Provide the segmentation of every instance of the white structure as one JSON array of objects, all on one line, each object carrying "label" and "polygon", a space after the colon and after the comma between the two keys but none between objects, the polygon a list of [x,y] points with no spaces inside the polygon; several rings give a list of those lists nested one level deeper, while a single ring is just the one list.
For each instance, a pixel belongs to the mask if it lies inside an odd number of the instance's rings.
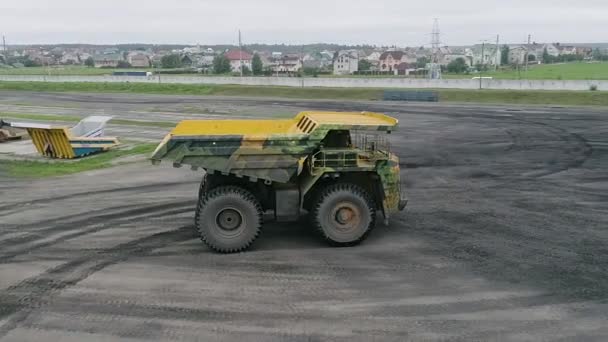
[{"label": "white structure", "polygon": [[345,75],[352,74],[358,71],[358,61],[359,63],[358,52],[355,50],[344,50],[338,52],[337,56],[334,61],[334,75]]},{"label": "white structure", "polygon": [[465,49],[465,54],[471,61],[472,65],[476,65],[481,64],[489,66],[496,66],[501,64],[501,48],[493,44],[485,44],[484,46],[480,45],[476,45],[471,48]]},{"label": "white structure", "polygon": [[526,58],[528,51],[526,47],[522,46],[511,46],[509,50],[509,63],[512,64],[525,64]]},{"label": "white structure", "polygon": [[560,51],[558,47],[554,44],[545,44],[543,50],[543,54],[545,49],[550,56],[556,57],[560,55]]},{"label": "white structure", "polygon": [[226,58],[230,61],[231,69],[232,72],[241,72],[241,64],[245,70],[245,68],[252,70],[252,60],[253,56],[245,51],[235,50],[231,50],[225,53]]},{"label": "white structure", "polygon": [[273,60],[271,65],[273,72],[278,73],[296,73],[302,69],[303,65],[302,61],[299,56],[292,56],[286,55],[284,56]]}]

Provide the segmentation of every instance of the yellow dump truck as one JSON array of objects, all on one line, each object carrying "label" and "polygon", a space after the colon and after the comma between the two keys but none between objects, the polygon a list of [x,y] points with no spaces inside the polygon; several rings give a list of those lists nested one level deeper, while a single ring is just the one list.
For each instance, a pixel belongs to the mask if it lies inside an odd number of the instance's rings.
[{"label": "yellow dump truck", "polygon": [[302,212],[308,212],[316,229],[331,245],[348,246],[361,242],[370,232],[375,224],[377,210],[381,211],[387,222],[391,214],[403,209],[407,202],[402,191],[398,157],[390,152],[389,144],[378,133],[389,133],[397,127],[397,120],[381,113],[302,112],[292,119],[278,120],[194,120],[182,121],[165,137],[151,157],[154,163],[169,159],[177,168],[183,165],[204,169],[206,173],[201,183],[195,218],[195,224],[203,242],[218,252],[236,252],[249,248],[260,232],[264,212],[272,211],[278,221],[293,221],[298,219]]}]

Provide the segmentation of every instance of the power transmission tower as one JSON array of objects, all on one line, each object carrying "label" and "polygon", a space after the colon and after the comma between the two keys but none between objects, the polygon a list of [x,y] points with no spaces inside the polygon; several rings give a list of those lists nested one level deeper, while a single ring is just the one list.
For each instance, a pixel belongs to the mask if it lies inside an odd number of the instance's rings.
[{"label": "power transmission tower", "polygon": [[429,78],[434,79],[441,79],[442,77],[441,73],[440,58],[440,46],[441,42],[440,35],[441,35],[439,27],[439,22],[437,18],[435,18],[434,21],[432,33],[432,39],[431,43],[432,49],[432,53],[431,62],[429,68]]},{"label": "power transmission tower", "polygon": [[2,36],[3,40],[3,51],[6,56],[4,57],[8,58],[7,53],[7,49],[5,36],[4,35]]}]

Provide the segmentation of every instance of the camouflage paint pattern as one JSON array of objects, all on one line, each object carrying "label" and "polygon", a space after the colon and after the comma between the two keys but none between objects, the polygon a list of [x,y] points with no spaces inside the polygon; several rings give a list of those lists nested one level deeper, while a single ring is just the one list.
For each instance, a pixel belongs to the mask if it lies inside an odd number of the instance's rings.
[{"label": "camouflage paint pattern", "polygon": [[402,201],[406,200],[403,196],[401,186],[400,171],[399,160],[397,156],[393,154],[389,154],[389,158],[385,160],[381,160],[377,162],[376,169],[377,174],[380,176],[384,192],[383,209],[385,218],[388,218],[390,214],[401,210],[400,206],[404,205]]},{"label": "camouflage paint pattern", "polygon": [[[238,131],[239,120],[219,120],[195,121],[185,121],[179,124],[174,131],[165,137],[152,156],[153,164],[168,159],[178,166],[182,164],[214,171],[284,183],[291,181],[301,172],[304,160],[318,148],[329,131],[334,130],[346,130],[391,131],[397,124],[397,120],[382,114],[366,113],[302,112],[292,120],[279,120],[284,127],[284,131],[277,133],[277,120],[242,120],[245,131],[248,126],[249,131],[244,134],[218,134],[223,123],[235,126],[234,131]],[[194,135],[187,125],[198,125],[202,129]],[[263,125],[273,126],[274,133],[264,134]],[[257,122],[262,129],[252,132],[251,122]],[[178,133],[186,131],[187,135]]]},{"label": "camouflage paint pattern", "polygon": [[[255,119],[256,125],[249,122],[233,120],[184,121],[165,137],[151,157],[153,164],[168,159],[176,166],[189,165],[195,168],[202,168],[210,172],[216,172],[280,183],[301,182],[302,196],[312,187],[321,174],[328,172],[374,172],[378,174],[382,183],[383,197],[382,205],[385,217],[398,210],[402,202],[401,193],[399,161],[396,156],[386,151],[368,151],[355,148],[343,149],[327,149],[322,146],[322,141],[331,130],[379,131],[389,132],[396,128],[397,120],[382,114],[367,113],[304,112],[299,114],[292,120],[268,121]],[[349,154],[345,159],[331,159],[332,155],[341,154]],[[311,167],[306,174],[299,178],[305,169],[305,165]],[[268,126],[268,133],[264,133],[264,126]],[[240,128],[243,134],[235,134]],[[315,161],[324,163],[317,165]]]}]

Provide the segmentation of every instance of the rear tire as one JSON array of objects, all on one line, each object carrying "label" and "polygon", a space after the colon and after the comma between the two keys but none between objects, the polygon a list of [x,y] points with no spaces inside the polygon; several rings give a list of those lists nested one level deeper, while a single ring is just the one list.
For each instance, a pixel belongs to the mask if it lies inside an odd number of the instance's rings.
[{"label": "rear tire", "polygon": [[375,223],[375,207],[371,198],[367,192],[362,188],[356,185],[347,183],[340,183],[330,185],[321,191],[319,197],[313,205],[311,216],[315,227],[326,240],[331,244],[335,246],[352,246],[357,244],[364,240],[374,227]]},{"label": "rear tire", "polygon": [[205,196],[208,189],[208,187],[207,174],[205,174],[200,184],[198,193],[196,209],[195,210],[194,225],[197,236],[200,236],[200,231],[198,227],[198,223],[200,216],[201,205],[203,197]]},{"label": "rear tire", "polygon": [[237,186],[221,186],[204,193],[197,209],[197,216],[196,226],[200,234],[201,240],[212,249],[221,253],[233,253],[242,251],[248,248],[259,235],[262,223],[262,209],[257,199],[248,191]]}]

